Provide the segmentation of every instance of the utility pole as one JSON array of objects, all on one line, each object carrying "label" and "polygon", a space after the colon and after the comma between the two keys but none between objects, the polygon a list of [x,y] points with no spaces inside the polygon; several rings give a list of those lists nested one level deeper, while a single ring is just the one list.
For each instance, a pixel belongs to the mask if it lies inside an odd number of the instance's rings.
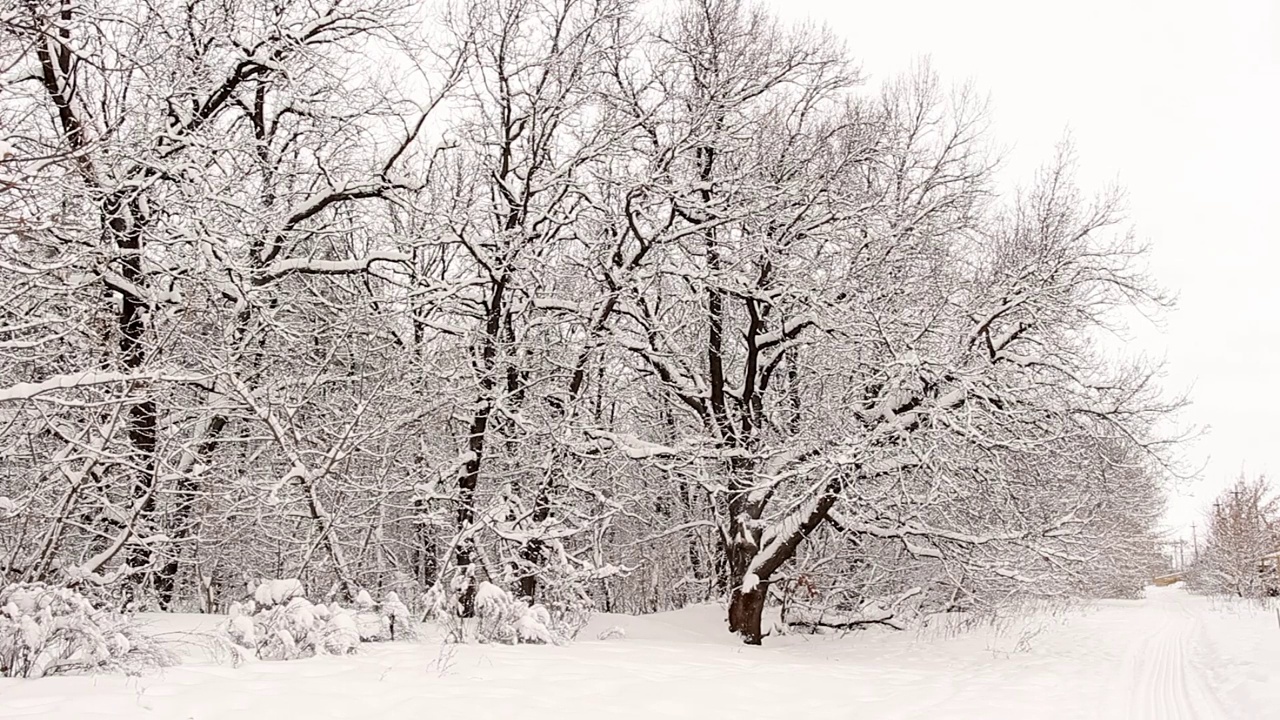
[{"label": "utility pole", "polygon": [[1193,564],[1198,562],[1198,547],[1197,528],[1196,523],[1193,522],[1191,527],[1193,539]]}]

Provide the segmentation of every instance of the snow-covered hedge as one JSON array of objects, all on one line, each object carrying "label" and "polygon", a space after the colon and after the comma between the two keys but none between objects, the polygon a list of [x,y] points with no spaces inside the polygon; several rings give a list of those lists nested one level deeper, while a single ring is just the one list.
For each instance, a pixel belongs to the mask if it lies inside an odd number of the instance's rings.
[{"label": "snow-covered hedge", "polygon": [[95,607],[87,598],[72,589],[53,587],[40,583],[16,583],[0,589],[0,676],[32,678],[77,672],[106,671],[134,673],[177,663],[176,657],[142,632],[132,618]]}]

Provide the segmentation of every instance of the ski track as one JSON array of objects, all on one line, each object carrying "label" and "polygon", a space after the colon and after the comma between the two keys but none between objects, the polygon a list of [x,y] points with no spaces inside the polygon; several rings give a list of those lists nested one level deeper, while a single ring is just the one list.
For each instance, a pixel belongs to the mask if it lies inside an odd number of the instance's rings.
[{"label": "ski track", "polygon": [[1181,594],[1163,593],[1149,600],[1152,614],[1159,614],[1159,622],[1147,636],[1132,647],[1124,664],[1129,698],[1127,718],[1134,720],[1229,720],[1221,703],[1214,692],[1201,664],[1194,662],[1193,658],[1202,655],[1204,648],[1195,642],[1198,619],[1186,605]]}]

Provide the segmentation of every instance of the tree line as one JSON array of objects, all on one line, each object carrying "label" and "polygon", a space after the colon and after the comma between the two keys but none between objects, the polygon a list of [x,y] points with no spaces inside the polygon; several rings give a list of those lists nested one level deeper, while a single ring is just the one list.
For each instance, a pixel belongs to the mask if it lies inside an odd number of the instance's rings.
[{"label": "tree line", "polygon": [[789,24],[739,0],[683,0],[665,12],[628,0],[484,0],[428,7],[399,0],[18,0],[0,11],[0,549],[3,577],[92,586],[134,607],[214,609],[243,593],[242,577],[295,578],[351,599],[363,588],[393,589],[415,604],[446,595],[467,615],[483,579],[561,612],[584,605],[637,613],[726,598],[731,630],[758,644],[767,603],[786,600],[799,618],[836,610],[846,622],[884,622],[930,611],[980,608],[1012,597],[1133,593],[1153,568],[1167,437],[1156,427],[1178,405],[1155,387],[1156,367],[1107,352],[1130,307],[1158,312],[1169,300],[1143,273],[1142,248],[1124,226],[1119,192],[1090,197],[1076,187],[1066,145],[1017,193],[1001,191],[985,103],[970,87],[948,87],[926,65],[872,84],[830,30]]}]

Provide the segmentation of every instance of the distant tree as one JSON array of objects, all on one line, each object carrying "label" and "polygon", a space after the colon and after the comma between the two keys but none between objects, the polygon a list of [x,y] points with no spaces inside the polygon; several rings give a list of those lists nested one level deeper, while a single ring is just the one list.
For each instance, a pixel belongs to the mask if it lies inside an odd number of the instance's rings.
[{"label": "distant tree", "polygon": [[1208,532],[1205,543],[1189,573],[1189,581],[1194,588],[1202,592],[1234,595],[1240,597],[1260,597],[1276,591],[1277,578],[1267,573],[1262,564],[1263,556],[1280,550],[1280,499],[1270,481],[1264,475],[1251,479],[1242,476],[1215,500],[1208,517]]}]

